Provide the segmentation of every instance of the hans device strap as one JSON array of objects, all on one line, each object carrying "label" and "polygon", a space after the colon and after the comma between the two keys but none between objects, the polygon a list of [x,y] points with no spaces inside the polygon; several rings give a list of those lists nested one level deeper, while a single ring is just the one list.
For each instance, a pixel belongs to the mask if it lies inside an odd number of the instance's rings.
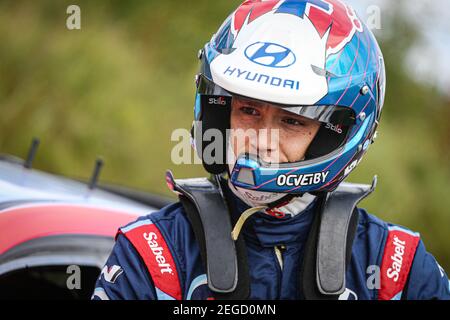
[{"label": "hans device strap", "polygon": [[372,185],[367,185],[343,183],[333,192],[319,196],[319,201],[315,218],[308,237],[305,250],[301,276],[304,297],[309,300],[330,300],[337,299],[345,290],[346,281],[345,277],[346,269],[350,262],[353,242],[358,224],[358,212],[356,207],[359,202],[373,192],[378,178],[374,177]]},{"label": "hans device strap", "polygon": [[[244,237],[240,237],[235,243],[231,237],[232,223],[229,209],[218,177],[214,176],[217,181],[211,181],[206,178],[182,179],[175,179],[169,170],[166,174],[166,180],[171,190],[177,193],[193,229],[207,274],[208,284],[216,299],[247,299],[250,293],[250,281]],[[318,197],[317,211],[307,240],[302,267],[300,280],[302,284],[303,294],[305,299],[328,300],[337,299],[345,290],[345,278],[346,268],[350,261],[353,241],[358,223],[358,213],[356,206],[361,200],[372,193],[376,185],[376,176],[371,186],[366,185],[343,183],[332,193],[324,194]]]},{"label": "hans device strap", "polygon": [[208,284],[216,299],[247,299],[250,291],[250,281],[248,271],[246,248],[242,238],[235,243],[231,237],[232,227],[228,207],[222,194],[219,183],[214,183],[206,178],[180,179],[175,180],[169,170],[166,175],[166,180],[170,188],[179,194],[179,198],[185,210],[200,248],[201,256],[207,272]]}]

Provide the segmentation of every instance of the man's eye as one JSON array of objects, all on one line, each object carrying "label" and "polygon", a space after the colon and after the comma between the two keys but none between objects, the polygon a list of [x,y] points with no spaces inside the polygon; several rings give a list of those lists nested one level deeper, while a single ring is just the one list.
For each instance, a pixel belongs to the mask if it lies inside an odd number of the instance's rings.
[{"label": "man's eye", "polygon": [[245,114],[255,116],[259,115],[258,109],[257,111],[255,108],[249,107],[241,107],[240,110]]},{"label": "man's eye", "polygon": [[304,126],[305,124],[305,123],[296,119],[292,118],[286,118],[282,120],[284,121],[282,122],[284,122],[290,125],[297,126]]}]

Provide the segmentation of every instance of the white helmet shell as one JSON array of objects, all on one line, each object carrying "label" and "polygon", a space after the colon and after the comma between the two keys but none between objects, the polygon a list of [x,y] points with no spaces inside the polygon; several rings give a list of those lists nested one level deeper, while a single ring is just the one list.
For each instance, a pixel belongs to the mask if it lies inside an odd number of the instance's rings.
[{"label": "white helmet shell", "polygon": [[321,37],[313,24],[306,15],[301,19],[291,14],[275,13],[272,11],[251,22],[246,21],[238,33],[233,46],[235,50],[231,53],[218,56],[212,62],[210,67],[213,80],[216,84],[231,92],[266,101],[290,105],[313,105],[328,93],[327,81],[323,74],[319,74],[316,70],[325,70],[327,35]]}]

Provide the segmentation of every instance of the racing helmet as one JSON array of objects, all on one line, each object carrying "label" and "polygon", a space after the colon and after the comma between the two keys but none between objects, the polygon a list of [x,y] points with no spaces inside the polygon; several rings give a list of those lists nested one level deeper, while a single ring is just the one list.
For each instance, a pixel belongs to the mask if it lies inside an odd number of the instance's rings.
[{"label": "racing helmet", "polygon": [[[372,32],[368,29],[350,6],[339,0],[249,0],[242,3],[225,21],[209,42],[199,52],[200,70],[196,77],[195,120],[191,132],[193,145],[208,172],[217,175],[229,172],[229,183],[238,188],[258,192],[289,194],[298,194],[333,191],[359,163],[376,136],[385,97],[385,68],[382,53]],[[230,171],[226,161],[229,141],[224,139],[213,160],[205,158],[205,152],[214,141],[204,136],[211,129],[221,132],[225,138],[230,125],[231,103],[236,96],[266,102],[294,113],[321,122],[320,128],[301,161],[286,163],[266,163],[255,154],[244,153],[238,156]]]}]

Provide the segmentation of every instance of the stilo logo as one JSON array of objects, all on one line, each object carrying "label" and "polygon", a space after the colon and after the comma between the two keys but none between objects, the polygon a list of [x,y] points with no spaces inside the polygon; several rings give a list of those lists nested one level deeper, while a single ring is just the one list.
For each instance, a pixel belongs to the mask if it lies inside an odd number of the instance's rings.
[{"label": "stilo logo", "polygon": [[343,131],[340,125],[339,124],[335,125],[331,124],[332,123],[327,123],[326,125],[326,129],[332,130],[333,131],[339,134],[342,134],[343,132]]},{"label": "stilo logo", "polygon": [[286,47],[274,43],[260,42],[252,44],[245,49],[245,56],[251,61],[257,64],[264,66],[275,68],[284,68],[288,67],[292,65],[296,62],[296,56],[291,50]]},{"label": "stilo logo", "polygon": [[225,106],[227,104],[225,98],[223,97],[220,97],[216,98],[209,98],[208,104],[209,103],[211,105],[220,105]]}]

